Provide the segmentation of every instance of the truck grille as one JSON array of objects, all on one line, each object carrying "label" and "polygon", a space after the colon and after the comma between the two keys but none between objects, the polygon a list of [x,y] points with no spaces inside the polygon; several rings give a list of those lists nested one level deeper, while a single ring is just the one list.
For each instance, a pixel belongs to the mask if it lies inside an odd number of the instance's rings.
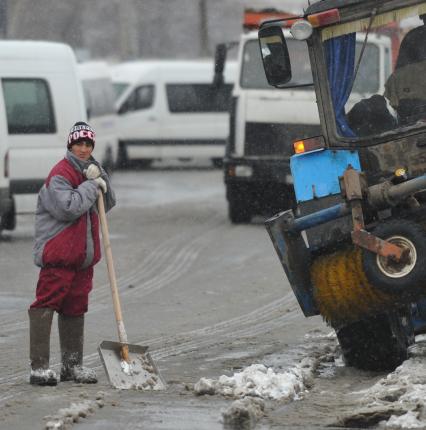
[{"label": "truck grille", "polygon": [[250,156],[265,156],[274,155],[291,156],[293,153],[293,142],[308,137],[316,136],[321,134],[320,125],[294,124],[284,124],[246,123],[245,134],[245,155]]}]

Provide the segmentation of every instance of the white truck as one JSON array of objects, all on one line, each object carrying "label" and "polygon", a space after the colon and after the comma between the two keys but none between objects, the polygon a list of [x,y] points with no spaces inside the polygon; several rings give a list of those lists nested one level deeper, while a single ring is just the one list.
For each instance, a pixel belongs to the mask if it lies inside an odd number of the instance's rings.
[{"label": "white truck", "polygon": [[17,212],[35,211],[38,192],[53,165],[65,156],[66,149],[66,141],[70,127],[76,122],[87,120],[82,86],[77,74],[75,54],[69,46],[61,43],[26,41],[0,41],[0,186],[0,230],[7,229],[11,230],[15,228]]},{"label": "white truck", "polygon": [[[293,85],[303,83],[300,87],[277,89],[267,83],[260,54],[257,31],[251,31],[242,35],[239,43],[238,64],[238,76],[233,90],[230,131],[224,162],[224,175],[229,218],[232,223],[248,223],[254,215],[270,216],[275,213],[292,207],[295,199],[289,161],[294,152],[293,143],[298,140],[320,134],[319,118],[313,86],[305,84],[312,81],[311,72],[306,42],[293,39],[288,29],[284,29],[292,62]],[[357,96],[351,97],[351,104],[371,94],[383,93],[385,81],[391,70],[391,41],[389,37],[371,34],[366,45],[366,56],[369,60],[361,65],[355,87]],[[363,46],[362,35],[357,37],[357,48],[358,54]]]}]

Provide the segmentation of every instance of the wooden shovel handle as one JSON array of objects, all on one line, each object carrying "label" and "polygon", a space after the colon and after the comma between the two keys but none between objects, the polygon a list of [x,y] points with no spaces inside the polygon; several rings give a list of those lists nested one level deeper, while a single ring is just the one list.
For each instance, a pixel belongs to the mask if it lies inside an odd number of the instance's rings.
[{"label": "wooden shovel handle", "polygon": [[125,361],[128,361],[128,342],[123,320],[122,318],[122,314],[114,266],[110,241],[109,232],[105,210],[104,200],[102,191],[100,189],[99,191],[97,203],[98,203],[98,211],[102,234],[102,239],[104,248],[108,271],[109,280],[112,294],[113,306],[117,325],[119,341],[123,344],[121,353],[122,357]]}]

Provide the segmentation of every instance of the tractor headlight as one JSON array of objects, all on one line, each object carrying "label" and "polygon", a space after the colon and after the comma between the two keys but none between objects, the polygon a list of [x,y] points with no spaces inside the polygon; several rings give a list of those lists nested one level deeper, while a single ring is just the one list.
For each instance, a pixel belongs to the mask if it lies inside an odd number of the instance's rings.
[{"label": "tractor headlight", "polygon": [[295,39],[300,40],[304,40],[308,39],[311,35],[313,31],[313,28],[310,22],[303,20],[299,20],[294,23],[291,27],[290,32]]}]

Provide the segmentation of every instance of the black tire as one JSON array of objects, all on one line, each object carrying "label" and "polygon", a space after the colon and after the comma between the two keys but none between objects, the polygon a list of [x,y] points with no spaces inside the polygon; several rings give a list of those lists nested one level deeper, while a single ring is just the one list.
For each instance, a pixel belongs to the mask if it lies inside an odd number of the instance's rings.
[{"label": "black tire", "polygon": [[108,174],[108,175],[112,175],[114,168],[114,164],[113,155],[111,147],[108,147],[106,150],[104,158],[102,164],[103,167]]},{"label": "black tire", "polygon": [[16,215],[15,204],[13,200],[12,208],[0,218],[0,232],[3,230],[14,230],[16,227]]},{"label": "black tire", "polygon": [[228,199],[228,213],[230,221],[234,224],[250,223],[252,215],[248,207],[244,206],[244,205],[240,200]]},{"label": "black tire", "polygon": [[126,146],[123,142],[119,142],[118,152],[117,163],[117,167],[121,169],[125,169],[129,167],[129,161],[128,159]]},{"label": "black tire", "polygon": [[397,219],[392,221],[381,223],[371,232],[376,236],[396,244],[410,249],[409,260],[401,263],[393,262],[367,250],[363,250],[363,267],[368,280],[373,285],[386,293],[405,294],[409,295],[417,292],[423,286],[426,281],[426,232],[420,225],[408,220]]},{"label": "black tire", "polygon": [[377,371],[389,371],[393,370],[403,362],[408,357],[407,350],[409,345],[413,343],[414,339],[413,327],[410,318],[401,316],[396,313],[390,313],[388,314],[382,314],[349,324],[336,331],[337,337],[341,347],[345,364],[362,370]]}]

